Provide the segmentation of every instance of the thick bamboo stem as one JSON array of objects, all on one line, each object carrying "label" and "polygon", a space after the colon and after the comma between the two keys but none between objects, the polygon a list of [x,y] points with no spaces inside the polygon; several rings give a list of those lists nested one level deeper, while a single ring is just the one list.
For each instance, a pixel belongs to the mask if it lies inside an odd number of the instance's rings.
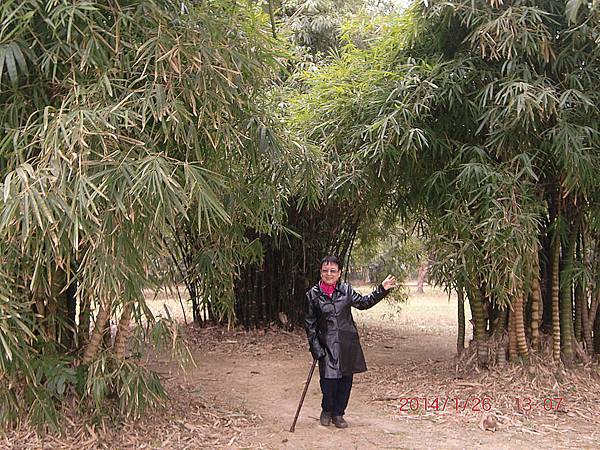
[{"label": "thick bamboo stem", "polygon": [[105,308],[104,303],[100,303],[99,311],[96,320],[96,324],[85,350],[82,360],[82,364],[89,364],[93,359],[98,351],[109,315],[110,308],[108,304]]},{"label": "thick bamboo stem", "polygon": [[509,310],[506,306],[505,308],[500,310],[499,313],[498,322],[494,331],[494,335],[496,339],[497,339],[501,338],[503,334],[507,327],[507,325]]},{"label": "thick bamboo stem", "polygon": [[593,345],[594,353],[596,354],[600,354],[600,309],[596,308],[596,315],[593,322]]},{"label": "thick bamboo stem", "polygon": [[542,300],[539,279],[534,279],[532,284],[531,301],[531,322],[530,326],[531,332],[531,346],[534,351],[539,351],[540,347],[540,313]]},{"label": "thick bamboo stem", "polygon": [[[575,283],[574,293],[575,307],[574,337],[577,342],[582,342],[583,338],[583,314],[587,315],[587,304],[581,279],[577,279]],[[582,230],[577,239],[575,255],[574,256],[577,264],[584,265],[582,244],[583,237],[580,235],[584,232]]]},{"label": "thick bamboo stem", "polygon": [[515,317],[515,330],[517,351],[519,355],[524,359],[528,359],[528,351],[525,333],[524,319],[523,315],[524,309],[523,307],[524,303],[523,298],[523,294],[522,289],[518,291],[515,297],[514,313]]},{"label": "thick bamboo stem", "polygon": [[562,356],[566,364],[571,364],[573,356],[573,346],[572,342],[573,332],[573,318],[572,271],[574,254],[577,235],[577,227],[576,222],[572,224],[569,235],[569,239],[563,255],[564,263],[564,267],[560,274],[560,312],[561,346]]},{"label": "thick bamboo stem", "polygon": [[542,299],[540,281],[540,276],[539,257],[536,251],[535,260],[535,265],[531,288],[531,325],[530,323],[531,331],[531,346],[534,351],[539,351],[540,347],[540,314],[542,306]]},{"label": "thick bamboo stem", "polygon": [[592,332],[595,320],[597,308],[600,300],[600,289],[598,289],[592,297],[589,312],[584,314],[582,323],[584,339],[588,353],[593,353],[593,341]]},{"label": "thick bamboo stem", "polygon": [[584,303],[585,299],[584,295],[583,288],[580,282],[577,282],[575,288],[575,311],[574,334],[574,338],[579,342],[581,342],[583,338],[583,327]]},{"label": "thick bamboo stem", "polygon": [[114,346],[115,356],[119,361],[124,359],[126,343],[130,333],[129,326],[132,310],[132,306],[129,302],[124,308],[120,319],[118,325],[115,340]]},{"label": "thick bamboo stem", "polygon": [[486,323],[484,308],[480,292],[479,287],[472,285],[469,294],[470,307],[473,319],[474,337],[477,347],[478,361],[483,364],[487,364],[487,356],[488,350],[487,346]]}]

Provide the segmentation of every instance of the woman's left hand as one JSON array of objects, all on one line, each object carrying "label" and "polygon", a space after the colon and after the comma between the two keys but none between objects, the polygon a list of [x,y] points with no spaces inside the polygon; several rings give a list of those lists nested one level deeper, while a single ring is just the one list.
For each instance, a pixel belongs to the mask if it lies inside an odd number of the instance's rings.
[{"label": "woman's left hand", "polygon": [[397,283],[395,277],[391,275],[388,275],[382,283],[383,286],[386,291],[397,286]]}]

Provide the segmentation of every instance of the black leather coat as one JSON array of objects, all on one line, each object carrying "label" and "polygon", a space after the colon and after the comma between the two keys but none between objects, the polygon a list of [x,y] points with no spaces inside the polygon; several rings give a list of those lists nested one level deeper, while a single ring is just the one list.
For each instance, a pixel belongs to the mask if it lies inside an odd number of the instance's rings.
[{"label": "black leather coat", "polygon": [[349,284],[343,283],[338,283],[330,299],[317,284],[307,291],[307,308],[305,320],[305,324],[310,350],[314,358],[319,360],[319,370],[322,378],[340,378],[345,375],[367,371],[367,369],[356,326],[351,313],[351,306],[361,309],[368,309],[384,298],[387,292],[381,285],[369,295],[363,296],[353,290]]}]

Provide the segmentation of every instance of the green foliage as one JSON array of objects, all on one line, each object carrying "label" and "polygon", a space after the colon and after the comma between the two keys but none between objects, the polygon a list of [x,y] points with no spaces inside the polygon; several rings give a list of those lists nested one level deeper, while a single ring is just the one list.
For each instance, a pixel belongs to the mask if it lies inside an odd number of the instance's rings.
[{"label": "green foliage", "polygon": [[325,54],[339,47],[339,28],[343,17],[358,6],[356,2],[341,2],[333,0],[287,0],[282,3],[281,13],[284,26],[283,31],[293,44],[305,49],[312,54]]},{"label": "green foliage", "polygon": [[[4,132],[0,138],[0,231],[2,262],[0,276],[0,416],[13,419],[31,410],[31,419],[38,424],[56,424],[60,402],[76,383],[74,369],[83,351],[89,348],[85,316],[93,318],[102,305],[116,324],[125,305],[133,305],[138,328],[147,321],[142,290],[166,281],[156,266],[168,258],[178,234],[183,230],[193,234],[194,254],[208,262],[196,265],[206,295],[211,295],[222,316],[232,318],[231,290],[236,276],[231,267],[258,254],[246,234],[248,230],[271,231],[281,220],[286,195],[295,190],[296,178],[287,176],[301,153],[297,146],[287,146],[278,123],[272,120],[270,100],[266,94],[280,68],[276,44],[269,36],[266,18],[259,5],[225,0],[188,4],[166,0],[136,1],[5,1],[0,7],[0,123]],[[108,398],[119,395],[120,412],[133,416],[158,403],[163,391],[156,378],[130,361],[116,360],[107,349],[79,376],[79,394],[101,412]],[[172,323],[157,322],[153,337],[167,336],[175,353],[188,359]],[[14,388],[25,395],[13,396]]]},{"label": "green foliage", "polygon": [[167,317],[151,322],[145,340],[149,342],[156,351],[162,354],[166,352],[184,368],[197,367],[189,349],[182,339],[182,331],[180,325],[172,318],[165,304],[165,309]]},{"label": "green foliage", "polygon": [[[93,413],[99,416],[103,416],[112,411],[116,407],[118,412],[127,417],[138,417],[148,409],[154,409],[163,405],[166,398],[166,393],[157,374],[150,371],[134,362],[128,361],[118,361],[108,353],[104,353],[81,372],[84,379],[81,388],[81,397],[91,409]],[[116,399],[116,405],[110,401],[112,399]]]},{"label": "green foliage", "polygon": [[598,133],[600,99],[595,85],[600,74],[596,6],[573,15],[573,1],[566,11],[564,2],[553,1],[534,5],[524,0],[505,4],[456,0],[424,4],[416,2],[399,18],[389,18],[380,38],[365,25],[366,44],[360,33],[348,34],[348,43],[333,62],[318,73],[307,74],[308,91],[294,100],[294,116],[308,139],[331,152],[331,159],[340,163],[334,172],[346,174],[338,186],[347,189],[348,196],[373,202],[373,208],[389,208],[405,216],[411,211],[424,221],[424,229],[435,251],[433,273],[444,284],[469,280],[481,285],[500,304],[507,304],[518,287],[531,278],[541,234],[550,214],[548,202],[557,190],[563,198],[577,198],[591,210],[597,211],[598,177],[593,175],[600,167]]},{"label": "green foliage", "polygon": [[36,384],[43,387],[46,394],[53,399],[60,400],[66,393],[68,387],[75,384],[76,380],[76,370],[71,366],[72,362],[70,359],[58,357],[51,355],[45,357],[32,360],[31,364],[36,376]]}]

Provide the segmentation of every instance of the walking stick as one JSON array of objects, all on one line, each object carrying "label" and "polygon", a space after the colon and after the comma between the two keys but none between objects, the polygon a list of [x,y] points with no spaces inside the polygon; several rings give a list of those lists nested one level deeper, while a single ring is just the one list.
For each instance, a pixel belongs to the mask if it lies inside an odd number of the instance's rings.
[{"label": "walking stick", "polygon": [[307,392],[317,361],[318,360],[314,359],[308,375],[308,376],[298,407],[292,424],[289,431],[294,433],[296,423]]}]

